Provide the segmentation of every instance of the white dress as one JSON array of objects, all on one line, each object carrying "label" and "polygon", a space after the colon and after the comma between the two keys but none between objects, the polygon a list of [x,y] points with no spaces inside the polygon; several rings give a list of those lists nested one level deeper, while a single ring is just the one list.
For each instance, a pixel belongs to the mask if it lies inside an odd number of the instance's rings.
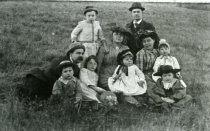
[{"label": "white dress", "polygon": [[[128,69],[128,76],[121,70],[119,71],[120,77],[116,80],[113,78],[117,75],[116,73],[119,67],[120,67],[119,64],[117,68],[116,68],[114,73],[112,77],[109,77],[108,82],[109,87],[112,92],[121,92],[125,95],[129,96],[140,95],[145,93],[147,89],[145,78],[145,77],[141,70],[135,65],[129,66]],[[144,83],[142,88],[138,83],[139,81],[143,81]]]},{"label": "white dress", "polygon": [[96,73],[85,68],[82,68],[80,71],[80,79],[82,83],[81,84],[82,91],[84,99],[86,100],[90,100],[97,101],[99,103],[101,103],[99,99],[98,100],[97,95],[98,93],[96,91],[91,88],[88,87],[88,85],[98,86],[97,85],[98,79],[98,75]]}]

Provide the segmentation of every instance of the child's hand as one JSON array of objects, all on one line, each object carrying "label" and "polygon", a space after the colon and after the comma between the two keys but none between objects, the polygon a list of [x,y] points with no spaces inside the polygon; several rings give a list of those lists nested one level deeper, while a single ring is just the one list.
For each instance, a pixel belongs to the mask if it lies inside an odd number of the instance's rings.
[{"label": "child's hand", "polygon": [[144,81],[140,81],[138,82],[137,82],[139,86],[143,88]]},{"label": "child's hand", "polygon": [[89,87],[96,91],[96,92],[101,93],[105,91],[107,91],[99,87],[97,87],[93,85],[88,85],[88,87]]},{"label": "child's hand", "polygon": [[174,103],[175,101],[174,100],[167,97],[161,97],[162,100],[168,103]]}]

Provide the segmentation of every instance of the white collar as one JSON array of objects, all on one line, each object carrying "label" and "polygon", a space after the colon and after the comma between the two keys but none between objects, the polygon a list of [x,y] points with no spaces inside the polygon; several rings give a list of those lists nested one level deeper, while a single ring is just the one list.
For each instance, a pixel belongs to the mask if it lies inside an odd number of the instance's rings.
[{"label": "white collar", "polygon": [[174,78],[170,83],[162,81],[164,88],[165,89],[169,90],[171,87],[172,89],[172,87],[177,80],[177,79]]},{"label": "white collar", "polygon": [[133,25],[135,23],[140,24],[142,20],[141,18],[140,20],[136,21],[137,20],[133,20]]},{"label": "white collar", "polygon": [[[62,75],[59,79],[59,81],[60,81],[65,84],[66,84],[71,80],[63,79]],[[72,77],[72,80],[75,81],[75,79],[76,78]]]}]

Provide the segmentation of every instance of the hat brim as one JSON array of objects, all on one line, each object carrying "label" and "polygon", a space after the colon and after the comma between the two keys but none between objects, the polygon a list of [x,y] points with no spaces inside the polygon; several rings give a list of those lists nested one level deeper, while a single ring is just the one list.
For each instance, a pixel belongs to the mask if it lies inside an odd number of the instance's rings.
[{"label": "hat brim", "polygon": [[130,51],[126,53],[121,56],[124,57],[128,55],[131,55],[133,58],[133,53],[132,55],[131,51]]},{"label": "hat brim", "polygon": [[131,49],[127,49],[125,50],[124,50],[118,53],[117,57],[117,61],[118,65],[120,65],[122,58],[126,56],[127,53],[127,55],[131,53],[132,56],[133,56],[132,52],[129,50]]},{"label": "hat brim", "polygon": [[91,9],[87,9],[84,11],[84,15],[88,12],[93,11],[97,12],[95,13],[98,14],[98,10],[93,8]]},{"label": "hat brim", "polygon": [[130,6],[129,11],[132,11],[134,9],[141,9],[143,11],[146,9],[143,7],[131,7]]},{"label": "hat brim", "polygon": [[162,74],[171,73],[175,74],[181,71],[181,69],[170,69],[172,70],[168,70],[164,72],[158,72],[154,73],[154,76],[162,76]]},{"label": "hat brim", "polygon": [[56,67],[56,71],[59,73],[61,73],[61,72],[64,66],[65,67],[73,67],[71,68],[75,71],[77,65],[71,62],[66,63],[60,64]]},{"label": "hat brim", "polygon": [[170,49],[170,47],[168,43],[159,43],[158,48],[159,48],[165,45],[166,46]]},{"label": "hat brim", "polygon": [[68,58],[69,56],[70,53],[75,51],[77,49],[83,49],[85,53],[85,49],[84,45],[81,44],[81,45],[76,46],[68,50],[66,54]]}]

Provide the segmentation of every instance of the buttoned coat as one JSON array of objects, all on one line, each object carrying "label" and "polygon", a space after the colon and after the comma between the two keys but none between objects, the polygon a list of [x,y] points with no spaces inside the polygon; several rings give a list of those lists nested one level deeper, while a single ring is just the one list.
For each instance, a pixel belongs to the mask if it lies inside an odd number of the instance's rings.
[{"label": "buttoned coat", "polygon": [[[152,26],[154,25],[150,23],[145,21],[146,20],[142,20],[140,23],[140,25],[139,23],[135,29],[134,26],[133,21],[127,24],[126,25],[126,29],[131,32],[132,32],[132,35],[128,38],[128,42],[127,44],[130,49],[131,50],[133,54],[135,54],[140,50],[144,47],[143,46],[142,42],[139,38],[139,37],[144,31],[148,30],[152,31],[156,31],[154,26]],[[156,43],[154,47],[157,48]]]}]

